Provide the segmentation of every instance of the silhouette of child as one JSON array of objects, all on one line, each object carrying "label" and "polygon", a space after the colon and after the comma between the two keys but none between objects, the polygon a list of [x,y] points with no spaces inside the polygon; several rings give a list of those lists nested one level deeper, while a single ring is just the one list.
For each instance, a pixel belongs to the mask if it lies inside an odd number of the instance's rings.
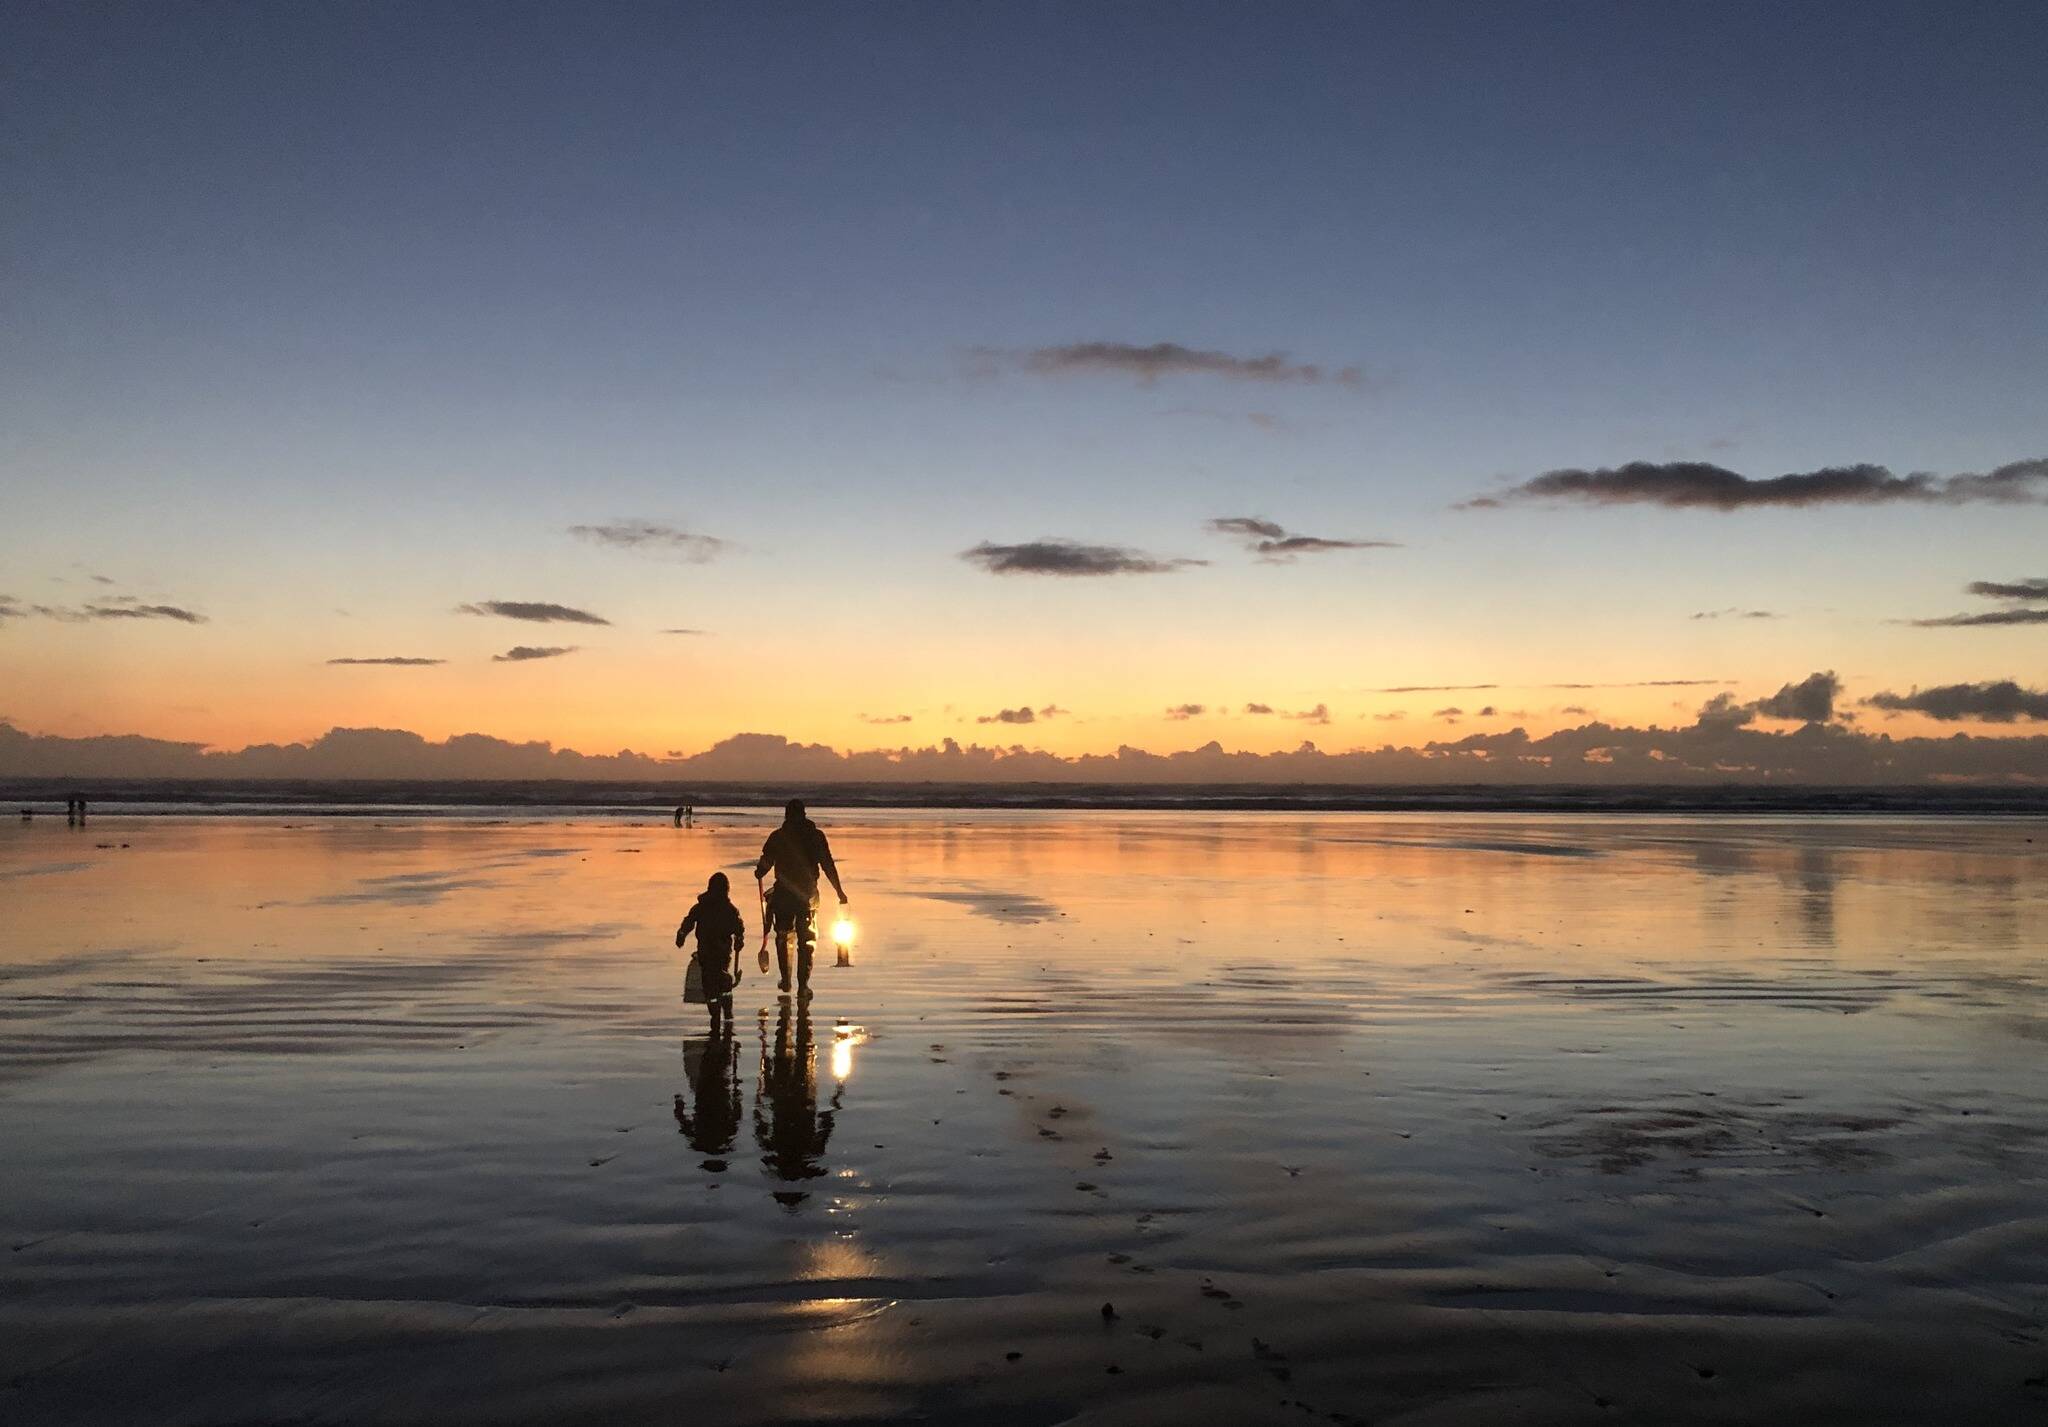
[{"label": "silhouette of child", "polygon": [[700,895],[678,928],[675,945],[680,948],[693,928],[697,936],[696,958],[703,980],[707,1009],[714,1023],[730,1013],[732,991],[739,978],[737,954],[745,945],[744,921],[729,895],[729,880],[722,871],[711,875],[705,892]]}]

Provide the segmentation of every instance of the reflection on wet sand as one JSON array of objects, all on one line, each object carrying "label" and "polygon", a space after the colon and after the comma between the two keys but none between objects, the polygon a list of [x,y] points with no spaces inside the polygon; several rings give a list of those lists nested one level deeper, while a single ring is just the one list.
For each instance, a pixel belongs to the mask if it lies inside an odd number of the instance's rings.
[{"label": "reflection on wet sand", "polygon": [[[759,1012],[760,1070],[753,1115],[754,1136],[766,1171],[777,1180],[794,1184],[826,1175],[824,1157],[841,1105],[844,1079],[836,1079],[827,1109],[819,1110],[810,998],[784,996],[775,1014],[772,1046],[769,1037],[769,1012],[764,1008]],[[776,1191],[776,1201],[793,1208],[809,1196],[804,1191]]]},{"label": "reflection on wet sand", "polygon": [[709,1157],[704,1168],[721,1172],[727,1167],[722,1157],[734,1148],[743,1116],[736,1040],[730,1017],[720,1017],[709,1035],[685,1040],[683,1052],[685,1071],[690,1090],[688,1098],[679,1093],[674,1100],[674,1113],[680,1130],[694,1149]]},{"label": "reflection on wet sand", "polygon": [[48,820],[0,827],[1,943],[0,1420],[76,1424],[182,1421],[669,1421],[907,1420],[1328,1422],[2018,1420],[2042,1412],[2048,1174],[2048,836],[2020,820],[826,813],[836,851],[861,889],[860,954],[818,969],[813,1003],[744,981],[737,1032],[680,1003],[672,909],[711,865],[749,865],[772,818],[722,812],[684,840],[631,825],[126,821],[95,807],[98,849]]}]

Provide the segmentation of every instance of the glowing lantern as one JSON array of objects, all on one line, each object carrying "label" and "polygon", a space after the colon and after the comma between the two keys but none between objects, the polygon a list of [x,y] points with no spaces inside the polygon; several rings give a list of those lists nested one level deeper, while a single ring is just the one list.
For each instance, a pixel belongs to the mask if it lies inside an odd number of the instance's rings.
[{"label": "glowing lantern", "polygon": [[837,965],[842,967],[851,966],[851,952],[856,935],[855,923],[842,911],[833,922],[830,931],[832,940],[837,950]]}]

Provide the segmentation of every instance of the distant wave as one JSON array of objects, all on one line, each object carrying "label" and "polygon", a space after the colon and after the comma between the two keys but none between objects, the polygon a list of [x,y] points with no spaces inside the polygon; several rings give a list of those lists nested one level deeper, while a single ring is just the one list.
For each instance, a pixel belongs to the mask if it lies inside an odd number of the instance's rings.
[{"label": "distant wave", "polygon": [[624,783],[613,781],[410,781],[302,782],[263,780],[188,781],[0,779],[0,798],[47,815],[61,811],[65,798],[83,792],[99,813],[287,815],[480,815],[551,810],[566,814],[775,807],[793,793],[806,793],[822,806],[844,808],[1333,812],[1338,811],[1433,811],[1456,812],[2019,814],[2048,815],[2048,787],[1859,788],[1774,786],[1664,787],[1373,786],[900,784]]}]

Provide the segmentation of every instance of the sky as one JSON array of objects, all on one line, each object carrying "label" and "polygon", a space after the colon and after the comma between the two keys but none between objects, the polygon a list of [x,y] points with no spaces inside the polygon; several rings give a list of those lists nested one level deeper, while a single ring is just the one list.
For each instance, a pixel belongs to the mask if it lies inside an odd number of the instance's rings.
[{"label": "sky", "polygon": [[[1753,733],[2035,738],[2048,729],[2048,108],[2038,100],[2048,9],[2013,5],[1199,5],[189,6],[13,6],[0,53],[0,720],[53,741],[128,733],[226,751],[363,727],[685,759],[746,733],[847,750],[977,744],[1057,755],[1375,749],[1603,726],[1696,728],[1737,708]],[[1773,700],[1826,673],[1824,710]],[[2006,773],[2048,777],[2048,755],[2013,748]]]}]

